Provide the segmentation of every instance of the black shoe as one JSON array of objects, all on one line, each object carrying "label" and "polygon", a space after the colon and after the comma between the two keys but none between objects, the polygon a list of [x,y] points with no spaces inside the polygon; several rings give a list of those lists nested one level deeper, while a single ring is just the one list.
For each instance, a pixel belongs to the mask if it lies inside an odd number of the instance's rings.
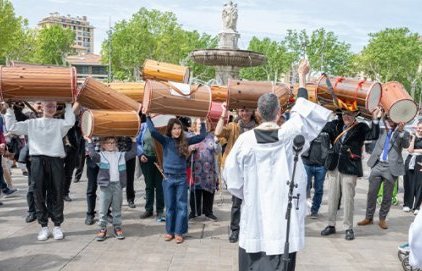
[{"label": "black shoe", "polygon": [[153,212],[151,211],[145,211],[144,213],[140,215],[140,219],[145,219],[153,216]]},{"label": "black shoe", "polygon": [[212,213],[204,216],[206,216],[206,217],[214,221],[217,221],[217,217],[213,214]]},{"label": "black shoe", "polygon": [[0,206],[4,205],[3,204],[0,200]]},{"label": "black shoe", "polygon": [[230,236],[229,238],[229,242],[232,243],[236,243],[238,240],[239,236],[239,232],[237,231],[233,231]]},{"label": "black shoe", "polygon": [[136,208],[136,204],[135,206],[134,201],[128,201],[128,206],[131,208]]},{"label": "black shoe", "polygon": [[7,196],[11,195],[17,191],[17,189],[11,189],[7,187],[3,189],[2,192]]},{"label": "black shoe", "polygon": [[93,216],[88,215],[87,217],[86,215],[85,224],[88,225],[93,225],[95,222],[95,220]]},{"label": "black shoe", "polygon": [[79,178],[75,178],[73,182],[73,183],[77,183],[81,181],[80,180]]},{"label": "black shoe", "polygon": [[28,214],[25,219],[26,223],[30,223],[36,220],[36,214],[34,213],[28,213]]},{"label": "black shoe", "polygon": [[322,232],[321,230],[321,235],[324,236],[329,236],[327,235],[335,234],[336,232],[336,230],[334,226],[327,226]]},{"label": "black shoe", "polygon": [[68,196],[70,195],[65,195],[63,198],[64,201],[70,202],[73,200]]},{"label": "black shoe", "polygon": [[353,240],[355,239],[353,230],[351,229],[347,230],[346,229],[345,239],[348,240]]},{"label": "black shoe", "polygon": [[190,212],[188,218],[189,220],[194,218],[197,216],[195,214],[191,212],[191,214]]}]

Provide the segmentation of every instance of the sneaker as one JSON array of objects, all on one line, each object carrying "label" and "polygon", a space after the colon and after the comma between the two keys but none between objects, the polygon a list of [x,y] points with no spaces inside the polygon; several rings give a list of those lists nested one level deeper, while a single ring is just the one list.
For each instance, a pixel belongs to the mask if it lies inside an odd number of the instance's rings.
[{"label": "sneaker", "polygon": [[105,228],[101,228],[101,229],[97,231],[96,237],[96,241],[104,241],[107,237],[106,238],[107,233],[107,229]]},{"label": "sneaker", "polygon": [[317,219],[319,217],[318,213],[311,213],[310,218],[313,219]]},{"label": "sneaker", "polygon": [[40,241],[46,241],[50,236],[50,232],[48,228],[49,227],[42,227],[42,228],[37,237],[37,240]]},{"label": "sneaker", "polygon": [[69,195],[65,195],[63,198],[64,201],[71,202],[72,200]]},{"label": "sneaker", "polygon": [[197,216],[195,214],[191,212],[191,214],[190,212],[188,218],[189,220],[194,218]]},{"label": "sneaker", "polygon": [[217,221],[217,217],[213,214],[209,214],[204,216],[206,216],[206,217],[213,221]]},{"label": "sneaker", "polygon": [[136,208],[136,204],[135,206],[134,201],[128,201],[128,204],[129,208]]},{"label": "sneaker", "polygon": [[353,229],[348,229],[347,231],[346,229],[345,235],[345,239],[350,241],[355,239],[354,233]]},{"label": "sneaker", "polygon": [[77,183],[81,181],[80,180],[79,178],[75,178],[73,182],[73,183]]},{"label": "sneaker", "polygon": [[53,236],[55,240],[62,240],[64,237],[64,235],[60,226],[55,226],[53,229],[52,234],[53,232]]},{"label": "sneaker", "polygon": [[95,222],[95,220],[93,216],[89,215],[87,215],[85,220],[85,224],[88,225],[93,225]]},{"label": "sneaker", "polygon": [[36,220],[36,214],[34,213],[28,213],[28,214],[25,219],[26,224],[27,223],[30,223]]},{"label": "sneaker", "polygon": [[404,243],[398,246],[398,250],[403,253],[407,253],[410,252],[410,248],[409,243]]},{"label": "sneaker", "polygon": [[404,212],[410,212],[410,208],[406,206],[404,206],[403,209]]},{"label": "sneaker", "polygon": [[150,217],[153,216],[153,212],[151,211],[145,211],[144,213],[140,215],[140,219],[145,219]]},{"label": "sneaker", "polygon": [[413,214],[416,215],[418,214],[419,210],[417,209],[415,210],[414,210]]},{"label": "sneaker", "polygon": [[166,220],[165,215],[164,217],[163,213],[157,213],[156,221],[159,222],[165,222]]},{"label": "sneaker", "polygon": [[117,239],[121,240],[125,239],[125,237],[121,228],[119,227],[115,227],[114,230],[114,235]]},{"label": "sneaker", "polygon": [[312,199],[310,198],[308,198],[306,202],[307,203],[307,207],[310,208],[312,207]]},{"label": "sneaker", "polygon": [[6,195],[4,196],[9,196],[16,192],[18,190],[16,189],[11,189],[7,187],[1,191]]}]

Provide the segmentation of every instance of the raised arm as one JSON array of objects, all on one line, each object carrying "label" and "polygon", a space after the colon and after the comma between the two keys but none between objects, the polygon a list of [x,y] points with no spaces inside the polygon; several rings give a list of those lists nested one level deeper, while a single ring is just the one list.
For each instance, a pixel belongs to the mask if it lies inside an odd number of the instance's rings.
[{"label": "raised arm", "polygon": [[72,106],[70,103],[66,103],[65,114],[63,124],[61,128],[61,131],[63,136],[66,135],[69,130],[74,126],[76,118],[75,119],[75,114],[73,110]]},{"label": "raised arm", "polygon": [[91,138],[84,136],[85,141],[86,139],[87,149],[88,155],[94,163],[99,163],[100,161],[100,157],[99,153],[95,151],[95,143],[92,142]]},{"label": "raised arm", "polygon": [[207,134],[205,123],[204,121],[202,122],[201,123],[200,134],[189,138],[187,140],[188,145],[196,144],[204,140]]},{"label": "raised arm", "polygon": [[147,116],[146,122],[147,124],[147,126],[150,132],[152,137],[155,139],[162,145],[166,144],[167,138],[164,136],[155,128],[153,123],[150,117],[151,116]]},{"label": "raised arm", "polygon": [[17,135],[27,135],[28,133],[28,121],[17,122],[16,119],[13,109],[9,108],[8,107],[5,115],[5,117],[4,115],[6,129],[8,132]]}]

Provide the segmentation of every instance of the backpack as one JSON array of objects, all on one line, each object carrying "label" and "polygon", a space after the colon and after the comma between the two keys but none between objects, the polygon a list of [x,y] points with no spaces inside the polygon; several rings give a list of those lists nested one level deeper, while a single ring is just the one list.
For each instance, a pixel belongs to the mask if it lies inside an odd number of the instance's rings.
[{"label": "backpack", "polygon": [[310,145],[309,149],[305,151],[302,155],[302,159],[304,160],[306,164],[313,164],[323,166],[327,157],[328,153],[328,151],[330,148],[330,141],[329,134],[325,132],[321,132],[310,144]]}]

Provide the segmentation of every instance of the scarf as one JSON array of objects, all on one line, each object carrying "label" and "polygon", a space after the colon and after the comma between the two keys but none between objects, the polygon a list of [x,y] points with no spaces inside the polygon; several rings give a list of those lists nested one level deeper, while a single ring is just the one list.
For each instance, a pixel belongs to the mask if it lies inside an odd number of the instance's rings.
[{"label": "scarf", "polygon": [[252,120],[249,122],[245,124],[242,120],[241,118],[238,122],[240,129],[240,134],[242,134],[244,132],[251,130],[256,127],[256,122],[253,120]]}]

